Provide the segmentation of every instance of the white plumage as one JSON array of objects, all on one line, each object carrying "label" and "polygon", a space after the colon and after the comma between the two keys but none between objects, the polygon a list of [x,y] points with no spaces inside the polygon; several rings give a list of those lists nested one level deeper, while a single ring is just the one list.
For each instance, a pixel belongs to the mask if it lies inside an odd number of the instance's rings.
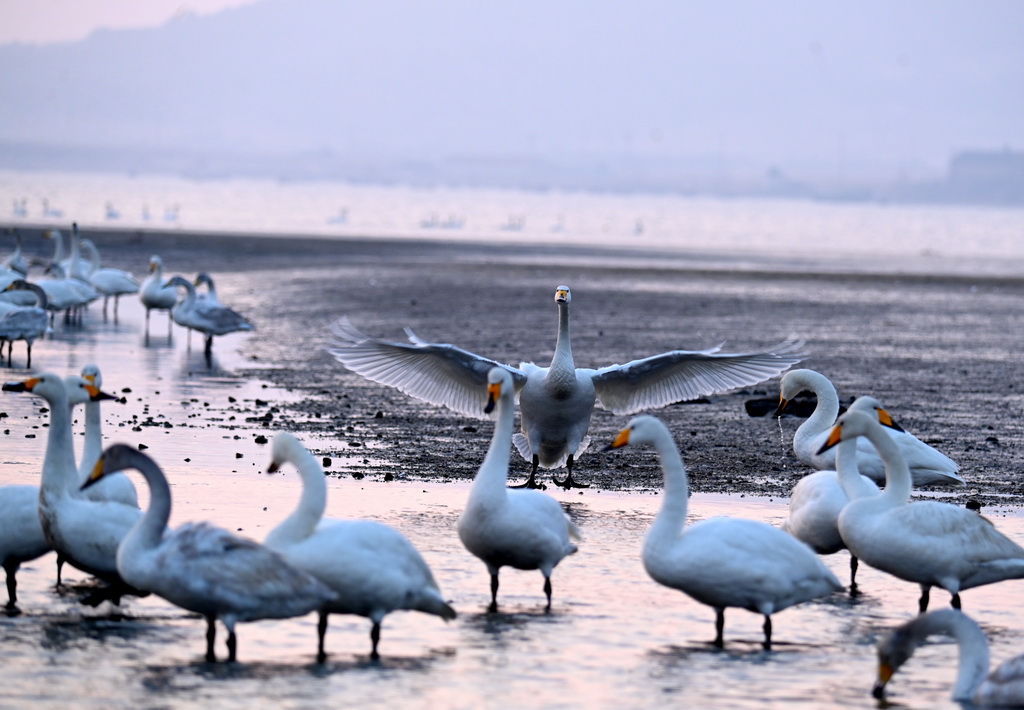
[{"label": "white plumage", "polygon": [[[818,470],[835,470],[835,451],[820,451],[839,413],[839,400],[834,385],[824,376],[807,368],[788,371],[782,378],[780,404],[777,413],[782,413],[789,401],[804,391],[811,391],[817,396],[817,405],[811,416],[798,428],[793,441],[793,449],[798,459]],[[947,456],[903,430],[886,429],[887,433],[899,446],[912,474],[914,485],[940,484],[949,485],[962,484],[963,480],[958,474],[959,466]],[[869,440],[861,439],[857,446],[857,463],[860,473],[880,484],[885,480],[885,466]]]},{"label": "white plumage", "polygon": [[678,449],[669,431],[661,421],[651,416],[643,415],[634,418],[608,448],[619,448],[628,444],[650,444],[655,448],[664,471],[665,489],[662,506],[644,540],[642,556],[645,569],[656,582],[681,591],[716,610],[716,646],[724,646],[724,610],[729,607],[741,608],[764,615],[765,649],[771,646],[771,615],[794,605],[827,595],[843,588],[838,580],[807,545],[781,530],[765,523],[744,519],[715,517],[685,527],[689,492],[686,472]]},{"label": "white plumage", "polygon": [[513,438],[517,451],[533,465],[527,487],[534,487],[537,467],[568,467],[565,481],[555,483],[567,488],[573,486],[572,469],[575,459],[587,449],[590,418],[596,404],[619,414],[629,414],[760,382],[775,376],[803,358],[800,342],[786,341],[767,351],[735,354],[719,352],[721,346],[703,351],[673,351],[622,364],[594,369],[575,367],[569,333],[570,289],[565,285],[557,287],[554,298],[558,308],[558,329],[554,355],[549,368],[522,362],[517,368],[477,355],[451,345],[425,342],[406,328],[411,344],[382,341],[363,334],[344,317],[333,326],[336,342],[330,353],[347,368],[375,382],[395,387],[407,394],[470,416],[483,416],[478,394],[490,369],[496,366],[508,371],[519,396],[523,432]]},{"label": "white plumage", "polygon": [[168,311],[168,334],[170,332],[173,321],[170,317],[170,311],[176,305],[178,298],[178,291],[176,287],[167,285],[167,280],[164,276],[162,259],[156,255],[152,255],[149,261],[149,273],[140,286],[139,295],[140,300],[146,310],[145,328],[148,335],[150,312],[155,309]]},{"label": "white plumage", "polygon": [[326,660],[324,643],[329,613],[360,615],[371,619],[371,658],[379,658],[378,647],[382,620],[389,612],[405,609],[426,612],[448,620],[456,618],[456,612],[445,602],[429,567],[413,544],[403,535],[391,527],[372,520],[338,520],[322,518],[326,506],[327,490],[323,469],[295,437],[288,433],[281,433],[274,438],[270,473],[289,463],[296,467],[302,480],[302,497],[294,512],[266,536],[265,544],[280,553],[290,564],[315,576],[337,594],[336,599],[320,610],[318,662]]},{"label": "white plumage", "polygon": [[918,583],[922,590],[919,606],[921,613],[927,609],[930,588],[936,586],[946,589],[952,596],[953,606],[960,608],[960,591],[1008,579],[1024,577],[1024,549],[1001,533],[985,518],[964,508],[932,500],[909,503],[912,484],[910,473],[897,445],[874,418],[862,412],[852,411],[843,415],[829,434],[826,447],[857,437],[867,437],[874,445],[885,464],[886,475],[885,488],[880,494],[853,500],[842,510],[838,520],[840,535],[851,553],[867,564],[907,581]]},{"label": "white plumage", "polygon": [[107,312],[107,308],[110,297],[114,297],[114,316],[116,321],[118,313],[119,299],[121,295],[138,293],[140,289],[140,282],[130,273],[121,269],[102,267],[99,251],[90,239],[81,239],[81,247],[91,255],[91,265],[87,273],[88,282],[104,297],[104,316]]},{"label": "white plumage", "polygon": [[0,488],[0,562],[5,570],[8,595],[7,608],[12,610],[17,608],[16,574],[21,564],[36,559],[52,549],[44,535],[39,515],[39,487],[30,485],[7,485]]},{"label": "white plumage", "polygon": [[550,578],[554,568],[566,556],[577,552],[577,547],[570,538],[580,539],[580,532],[555,499],[538,490],[509,490],[507,482],[514,414],[514,387],[512,376],[503,368],[495,367],[487,374],[488,396],[485,411],[497,410],[494,434],[486,456],[476,475],[466,507],[458,521],[458,534],[466,549],[486,564],[491,580],[491,611],[497,611],[498,574],[502,565],[524,570],[539,569],[545,578],[544,589],[547,599],[547,610],[551,608],[552,587]]},{"label": "white plumage", "polygon": [[204,522],[185,524],[173,530],[166,528],[172,505],[170,489],[163,472],[150,457],[126,445],[114,445],[103,452],[85,486],[102,479],[106,473],[131,468],[142,473],[150,489],[150,502],[146,512],[121,543],[117,553],[117,567],[124,579],[136,587],[153,593],[182,608],[203,615],[207,621],[206,661],[214,662],[215,621],[219,618],[228,630],[228,661],[235,661],[237,652],[236,623],[262,619],[300,616],[323,607],[335,594],[313,577],[287,564],[281,556],[264,546]]}]

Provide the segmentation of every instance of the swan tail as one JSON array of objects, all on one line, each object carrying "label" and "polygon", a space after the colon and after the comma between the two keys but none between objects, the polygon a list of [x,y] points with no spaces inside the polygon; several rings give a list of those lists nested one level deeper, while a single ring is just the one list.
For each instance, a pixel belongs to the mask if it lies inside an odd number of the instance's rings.
[{"label": "swan tail", "polygon": [[416,608],[420,611],[438,616],[447,621],[455,619],[457,614],[453,607],[452,607],[439,596],[434,594],[426,594],[421,598],[420,603]]}]

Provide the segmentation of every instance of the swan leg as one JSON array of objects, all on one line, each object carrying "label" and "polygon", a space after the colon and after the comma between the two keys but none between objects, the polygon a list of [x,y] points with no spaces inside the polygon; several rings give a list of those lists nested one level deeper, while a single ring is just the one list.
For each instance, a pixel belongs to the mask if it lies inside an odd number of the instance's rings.
[{"label": "swan leg", "polygon": [[930,595],[930,586],[926,585],[921,585],[922,593],[919,602],[919,613],[923,614],[927,611]]},{"label": "swan leg", "polygon": [[954,609],[961,610],[961,602],[960,598],[959,593],[954,593],[951,598],[951,605]]},{"label": "swan leg", "polygon": [[229,630],[226,644],[228,651],[228,662],[236,662],[237,642],[237,638],[233,628]]},{"label": "swan leg", "polygon": [[496,572],[491,574],[490,586],[491,592],[491,602],[488,609],[489,613],[494,613],[498,611],[497,600],[497,596],[499,585],[498,575]]},{"label": "swan leg", "polygon": [[550,577],[545,577],[544,589],[547,599],[547,604],[545,610],[548,613],[550,613],[552,606],[552,587]]},{"label": "swan leg", "polygon": [[718,648],[724,648],[724,629],[725,621],[724,608],[716,609],[716,622],[715,620],[716,636],[713,645]]},{"label": "swan leg", "polygon": [[58,552],[56,561],[57,567],[57,573],[56,586],[59,587],[62,585],[62,569],[65,562],[65,558],[62,554]]},{"label": "swan leg", "polygon": [[7,610],[16,608],[17,597],[16,588],[16,572],[20,564],[12,561],[6,561],[3,566],[6,573],[6,583],[9,599],[6,606]]},{"label": "swan leg", "polygon": [[859,564],[858,558],[851,554],[850,565],[851,578],[850,589],[850,596],[856,596],[860,594],[856,581],[856,575]]},{"label": "swan leg", "polygon": [[545,486],[536,482],[535,478],[539,463],[539,455],[534,454],[532,458],[532,468],[528,479],[526,483],[508,486],[512,488],[544,489]]},{"label": "swan leg", "polygon": [[378,650],[378,646],[380,638],[380,623],[375,621],[372,626],[370,635],[372,646],[371,655],[371,659],[375,660],[379,660],[380,656]]},{"label": "swan leg", "polygon": [[572,478],[573,455],[570,454],[566,460],[567,474],[566,478],[559,482],[553,475],[553,480],[555,484],[567,490],[574,488],[587,488],[591,485],[578,483]]},{"label": "swan leg", "polygon": [[328,625],[328,613],[324,611],[319,611],[318,630],[318,644],[317,663],[322,664],[326,662],[325,643],[325,637]]},{"label": "swan leg", "polygon": [[770,616],[766,614],[763,626],[765,639],[762,647],[766,650],[771,650],[771,644],[772,624]]},{"label": "swan leg", "polygon": [[[27,348],[27,361],[26,368],[31,370],[31,363],[32,343],[27,341],[26,340]],[[10,350],[13,350],[13,342],[10,348]]]},{"label": "swan leg", "polygon": [[205,658],[206,662],[211,663],[216,662],[216,656],[214,650],[214,644],[216,635],[215,618],[214,616],[207,616],[207,628],[206,637],[207,645]]}]

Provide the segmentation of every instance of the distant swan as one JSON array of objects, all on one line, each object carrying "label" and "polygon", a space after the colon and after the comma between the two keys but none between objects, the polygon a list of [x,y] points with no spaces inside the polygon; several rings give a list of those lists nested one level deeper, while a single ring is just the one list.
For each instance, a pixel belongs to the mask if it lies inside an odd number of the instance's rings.
[{"label": "distant swan", "polygon": [[0,341],[6,340],[8,344],[8,359],[7,366],[12,367],[13,343],[18,340],[24,340],[26,344],[26,369],[32,369],[31,356],[33,343],[50,331],[50,316],[48,312],[48,300],[45,292],[39,285],[19,279],[8,286],[6,290],[22,290],[31,292],[36,297],[36,306],[18,306],[0,309]]},{"label": "distant swan", "polygon": [[587,449],[590,419],[596,403],[616,414],[629,414],[752,384],[774,377],[803,358],[800,342],[788,341],[766,351],[739,354],[721,353],[719,347],[701,351],[673,351],[622,364],[595,369],[575,367],[569,332],[570,289],[563,285],[556,289],[554,299],[558,309],[558,328],[554,354],[549,368],[525,362],[516,367],[485,358],[451,345],[425,342],[407,328],[410,344],[382,341],[363,334],[344,317],[332,327],[337,341],[330,351],[343,366],[373,381],[398,388],[401,392],[470,416],[482,416],[479,392],[484,385],[489,368],[500,367],[510,374],[519,399],[523,431],[512,439],[522,457],[533,464],[526,487],[534,487],[537,468],[567,467],[566,479],[554,483],[568,489],[576,484],[571,476],[575,459]]},{"label": "distant swan", "polygon": [[850,411],[839,418],[825,445],[831,447],[842,441],[858,437],[868,437],[885,463],[886,477],[885,489],[880,494],[853,500],[843,508],[838,521],[840,533],[849,550],[863,562],[906,581],[918,583],[922,591],[918,610],[923,613],[927,609],[931,586],[942,587],[951,594],[953,607],[960,608],[960,591],[1005,580],[1024,577],[1024,549],[1001,533],[985,518],[967,509],[933,500],[909,502],[912,483],[909,471],[897,444],[874,418],[862,412]]},{"label": "distant swan", "polygon": [[167,283],[171,286],[186,288],[186,294],[173,308],[171,312],[174,321],[184,327],[196,330],[203,334],[205,342],[204,351],[208,361],[211,356],[213,337],[239,331],[251,331],[255,327],[244,316],[215,300],[211,302],[207,299],[197,300],[194,285],[180,276],[174,276]]},{"label": "distant swan", "polygon": [[147,335],[149,331],[150,312],[155,309],[168,311],[168,335],[170,335],[173,322],[170,312],[178,301],[178,291],[176,287],[166,285],[168,280],[164,277],[162,259],[156,255],[152,255],[149,261],[149,274],[143,281],[140,287],[139,298],[146,310],[145,327]]},{"label": "distant swan", "polygon": [[457,528],[460,539],[468,551],[484,562],[490,575],[491,602],[489,608],[492,613],[497,611],[498,574],[502,565],[524,570],[539,569],[545,578],[544,589],[547,599],[546,609],[550,612],[552,595],[551,574],[563,557],[577,552],[577,547],[570,538],[580,539],[580,531],[554,498],[538,490],[508,490],[507,482],[514,415],[514,386],[511,374],[496,366],[487,373],[488,395],[485,413],[497,408],[497,418],[491,444],[475,478],[466,507],[458,520]]},{"label": "distant swan", "polygon": [[104,296],[103,312],[106,317],[108,302],[110,297],[114,297],[114,317],[116,321],[118,315],[119,299],[121,295],[138,293],[141,286],[139,281],[130,273],[121,269],[109,268],[102,267],[99,252],[94,243],[88,239],[81,239],[81,247],[91,255],[91,266],[88,271],[87,277],[90,284]]},{"label": "distant swan", "polygon": [[228,661],[235,662],[237,653],[236,622],[296,617],[320,608],[334,597],[334,593],[310,575],[288,565],[281,556],[262,545],[206,523],[186,523],[173,530],[166,528],[172,505],[170,488],[160,467],[147,455],[123,444],[115,444],[104,451],[84,486],[90,485],[108,473],[125,469],[136,469],[143,475],[150,489],[150,503],[145,514],[122,541],[117,553],[117,566],[124,579],[139,588],[149,591],[184,609],[200,614],[207,620],[206,662],[214,662],[215,622],[219,618],[228,630]]},{"label": "distant swan", "polygon": [[[834,385],[824,376],[807,368],[788,371],[782,378],[780,400],[776,415],[781,414],[791,400],[805,390],[811,390],[817,397],[817,405],[813,413],[798,429],[794,436],[793,447],[798,459],[818,470],[835,470],[835,454],[831,451],[820,451],[839,413],[839,400]],[[930,484],[954,485],[964,483],[958,474],[959,466],[948,457],[906,431],[889,429],[886,433],[897,442],[910,469],[915,486]],[[858,466],[860,473],[881,484],[885,478],[885,465],[872,445],[866,439],[858,440]]]},{"label": "distant swan", "polygon": [[322,517],[326,507],[327,489],[323,469],[295,437],[287,432],[274,437],[271,463],[268,472],[276,472],[284,464],[289,463],[296,467],[302,481],[302,497],[295,511],[266,536],[265,544],[283,555],[290,564],[311,574],[337,593],[337,598],[319,610],[318,642],[318,663],[326,660],[324,645],[329,613],[361,615],[371,619],[371,658],[379,659],[378,646],[383,618],[392,611],[406,609],[421,611],[439,616],[447,621],[456,617],[456,612],[443,599],[429,567],[412,543],[403,535],[387,525],[371,520],[337,520]]},{"label": "distant swan", "polygon": [[952,695],[953,700],[982,706],[1015,707],[1024,706],[1024,655],[1019,655],[1004,662],[989,675],[990,654],[986,637],[978,624],[965,614],[954,610],[945,609],[921,615],[900,626],[883,639],[878,646],[878,678],[873,689],[873,695],[880,700],[884,699],[886,686],[890,679],[930,635],[939,634],[954,637],[959,650],[958,672]]},{"label": "distant swan", "polygon": [[762,522],[737,518],[715,517],[685,526],[689,492],[686,471],[678,449],[669,431],[661,421],[643,414],[631,420],[608,448],[618,448],[631,444],[650,444],[654,446],[664,470],[665,488],[662,506],[644,540],[642,556],[645,569],[656,582],[681,591],[716,610],[716,634],[714,646],[724,646],[724,611],[729,607],[741,608],[764,615],[764,647],[770,650],[772,633],[771,615],[790,606],[828,595],[843,588],[838,580],[807,545],[781,530]]}]

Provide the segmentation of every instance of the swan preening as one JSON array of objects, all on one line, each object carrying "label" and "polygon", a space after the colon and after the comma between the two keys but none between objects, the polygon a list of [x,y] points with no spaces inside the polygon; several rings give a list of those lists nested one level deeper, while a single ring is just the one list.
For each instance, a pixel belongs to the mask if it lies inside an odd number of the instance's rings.
[{"label": "swan preening", "polygon": [[898,445],[874,417],[860,411],[849,411],[840,417],[823,447],[830,448],[843,441],[865,436],[871,441],[885,465],[885,489],[881,493],[852,500],[842,510],[837,521],[842,539],[852,554],[869,565],[921,586],[919,612],[927,610],[931,586],[941,587],[951,594],[953,607],[960,608],[960,591],[1013,578],[1024,578],[1024,549],[1001,533],[988,520],[965,508],[932,500],[910,502],[912,482],[909,470]]},{"label": "swan preening", "polygon": [[496,612],[500,567],[509,566],[523,570],[539,570],[544,577],[544,590],[547,601],[546,609],[550,612],[552,600],[551,573],[563,558],[578,551],[572,540],[580,538],[580,531],[555,499],[540,491],[528,489],[509,490],[507,483],[514,415],[514,386],[511,374],[502,367],[493,367],[487,374],[485,413],[496,409],[495,429],[489,449],[477,473],[465,508],[458,520],[458,535],[466,549],[485,563],[490,576],[491,612]]},{"label": "swan preening", "polygon": [[[794,452],[801,461],[818,470],[835,470],[835,451],[821,449],[839,414],[839,400],[835,387],[824,375],[808,369],[797,369],[784,373],[780,387],[780,401],[776,415],[783,413],[789,402],[803,391],[811,391],[816,395],[817,405],[811,416],[798,428],[793,441]],[[947,485],[963,484],[963,479],[958,475],[959,467],[953,460],[899,427],[885,430],[898,445],[911,473],[914,485],[938,484]],[[867,439],[857,439],[857,465],[860,473],[880,484],[885,481],[885,467],[874,447]]]},{"label": "swan preening", "polygon": [[572,476],[574,461],[587,449],[590,418],[596,404],[622,416],[761,382],[783,372],[806,356],[801,342],[789,339],[768,350],[746,353],[721,353],[719,347],[701,351],[672,351],[622,364],[593,369],[576,367],[570,340],[569,319],[570,289],[563,285],[555,289],[558,325],[554,355],[548,368],[525,362],[513,367],[450,345],[426,342],[406,328],[410,343],[391,342],[366,336],[344,317],[334,324],[335,343],[330,352],[348,369],[378,383],[395,387],[407,394],[470,416],[483,416],[483,405],[478,394],[485,385],[488,371],[496,366],[508,372],[519,399],[523,431],[512,438],[518,451],[532,466],[527,486],[533,487],[538,466],[546,468],[567,467],[566,479],[554,483],[567,488],[577,485]]},{"label": "swan preening", "polygon": [[202,615],[207,621],[206,661],[214,662],[215,623],[218,618],[227,628],[228,661],[235,661],[237,652],[235,623],[262,619],[295,617],[322,608],[335,598],[335,593],[314,577],[290,565],[277,553],[264,546],[204,522],[184,524],[173,530],[166,528],[172,505],[170,488],[160,467],[147,455],[124,444],[115,444],[104,451],[83,487],[87,487],[107,474],[124,469],[135,469],[141,473],[150,488],[150,504],[145,513],[124,538],[117,550],[117,568],[122,577],[137,588],[153,593],[182,608]]},{"label": "swan preening", "polygon": [[911,657],[915,651],[930,635],[942,635],[954,638],[959,651],[958,668],[952,695],[952,700],[984,706],[1011,707],[1024,707],[1024,654],[1005,661],[989,674],[990,656],[987,639],[979,624],[958,610],[945,609],[922,614],[898,627],[882,639],[878,645],[878,676],[873,688],[873,695],[880,700],[884,699],[887,685],[892,677]]},{"label": "swan preening", "polygon": [[379,658],[378,646],[382,620],[390,612],[404,609],[420,611],[438,616],[447,621],[456,617],[456,612],[444,599],[429,567],[412,543],[403,535],[391,527],[372,520],[341,520],[322,518],[326,507],[327,487],[322,467],[294,436],[288,433],[280,433],[274,438],[269,472],[274,473],[287,463],[297,468],[302,484],[302,496],[296,509],[266,536],[265,544],[282,555],[290,564],[313,575],[336,593],[336,598],[319,609],[318,640],[318,663],[326,660],[325,639],[329,613],[361,615],[371,619],[371,658]]}]

